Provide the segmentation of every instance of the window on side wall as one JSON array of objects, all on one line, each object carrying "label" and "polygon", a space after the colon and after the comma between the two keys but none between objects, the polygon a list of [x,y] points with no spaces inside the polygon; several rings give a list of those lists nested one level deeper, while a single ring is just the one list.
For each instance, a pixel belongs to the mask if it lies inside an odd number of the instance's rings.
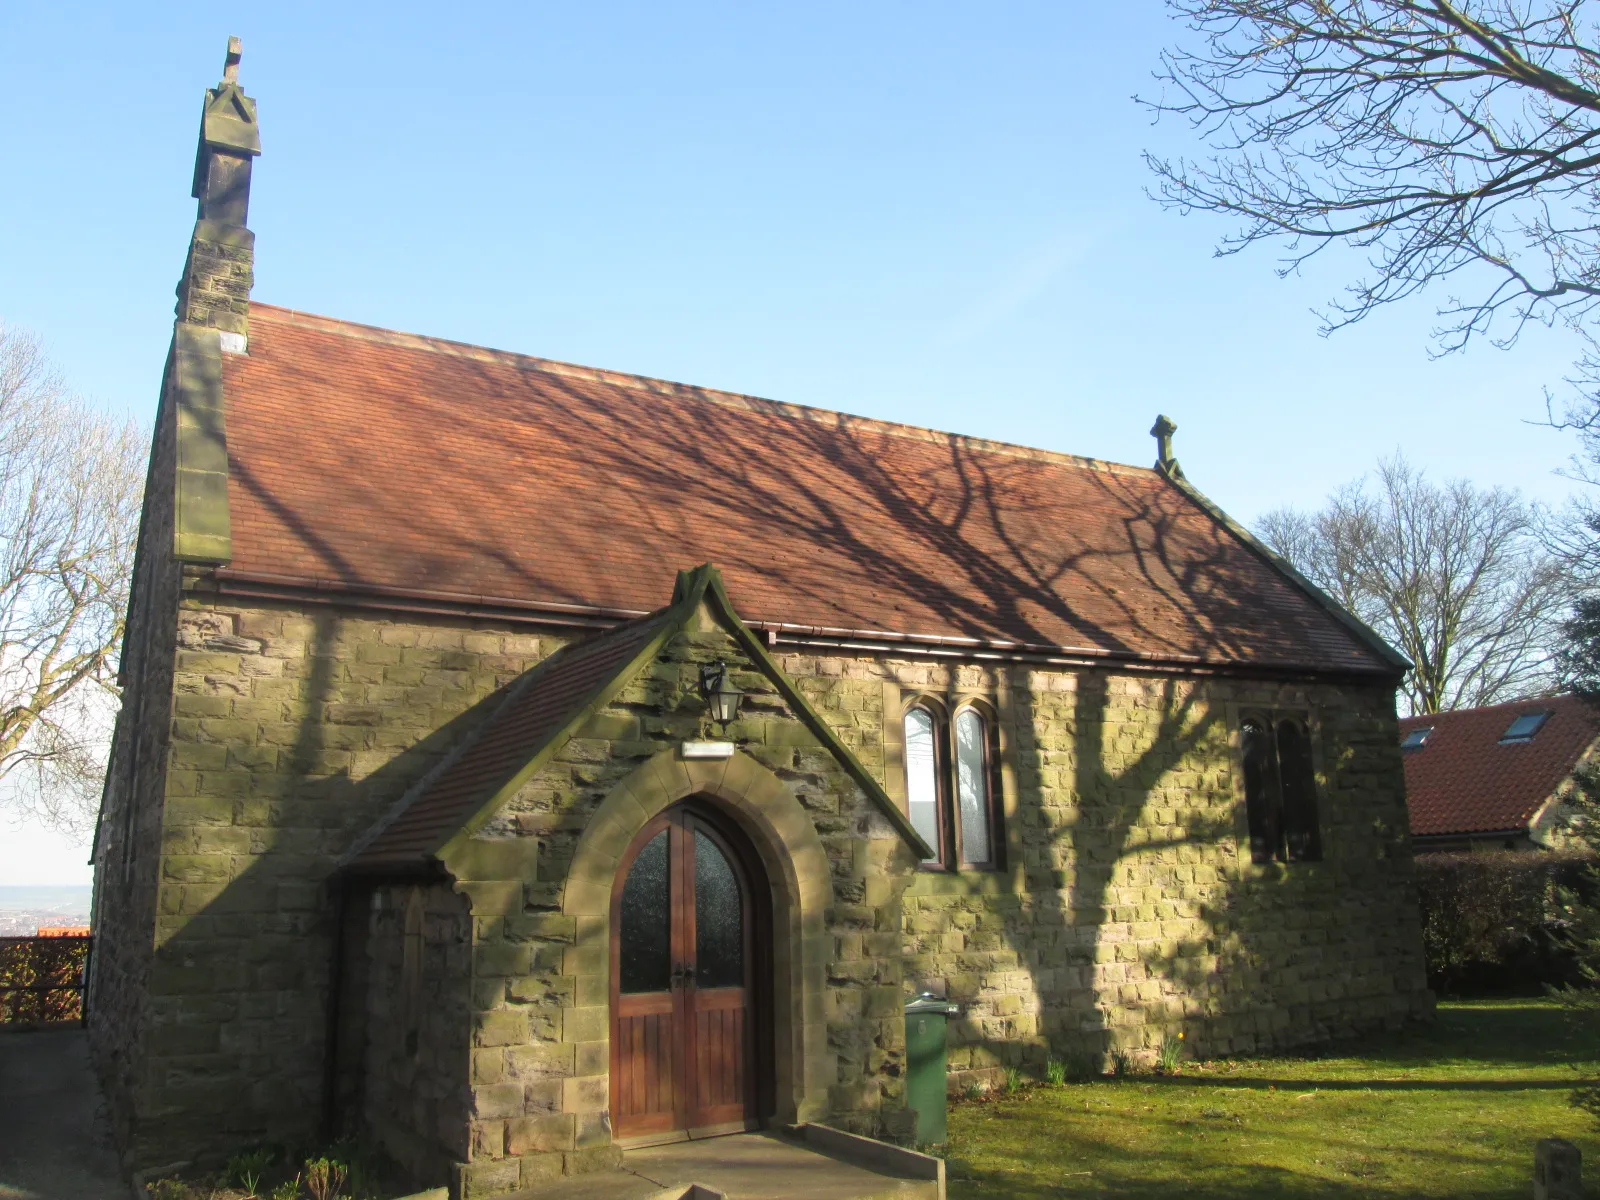
[{"label": "window on side wall", "polygon": [[423,942],[424,904],[420,888],[412,887],[408,893],[404,911],[401,968],[401,1005],[405,1055],[415,1058],[420,1052],[420,1029],[423,1006],[423,990],[422,983],[424,947]]},{"label": "window on side wall", "polygon": [[908,818],[914,828],[935,852],[923,865],[937,869],[992,869],[1000,866],[995,777],[995,727],[989,714],[970,704],[957,708],[952,716],[931,702],[919,701],[903,717]]},{"label": "window on side wall", "polygon": [[1258,713],[1245,715],[1241,723],[1241,749],[1252,860],[1259,864],[1274,862],[1319,861],[1322,855],[1316,786],[1309,723],[1302,717]]}]

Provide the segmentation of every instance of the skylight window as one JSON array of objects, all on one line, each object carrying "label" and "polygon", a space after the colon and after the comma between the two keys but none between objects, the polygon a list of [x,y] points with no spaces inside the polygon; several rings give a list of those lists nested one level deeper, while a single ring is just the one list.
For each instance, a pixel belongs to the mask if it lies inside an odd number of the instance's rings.
[{"label": "skylight window", "polygon": [[1433,726],[1413,729],[1406,734],[1401,743],[1401,750],[1411,750],[1418,749],[1425,745],[1433,730]]},{"label": "skylight window", "polygon": [[1530,742],[1551,714],[1544,712],[1520,715],[1514,720],[1500,739],[1501,743]]}]

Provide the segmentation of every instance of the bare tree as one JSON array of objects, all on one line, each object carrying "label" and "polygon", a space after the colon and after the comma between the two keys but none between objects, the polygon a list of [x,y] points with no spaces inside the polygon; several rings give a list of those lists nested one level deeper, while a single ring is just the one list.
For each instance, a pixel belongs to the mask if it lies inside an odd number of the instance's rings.
[{"label": "bare tree", "polygon": [[1149,157],[1163,200],[1181,210],[1210,210],[1242,219],[1242,228],[1218,246],[1226,254],[1269,239],[1285,244],[1284,273],[1334,244],[1365,251],[1369,270],[1323,318],[1334,329],[1446,278],[1463,291],[1441,307],[1440,345],[1448,352],[1493,329],[1497,344],[1509,345],[1528,321],[1567,321],[1589,345],[1575,379],[1586,394],[1573,418],[1585,425],[1600,416],[1592,395],[1600,383],[1600,359],[1589,323],[1600,300],[1600,64],[1593,10],[1584,0],[1169,0],[1169,5],[1199,38],[1199,46],[1166,53],[1157,77],[1165,87],[1152,108],[1190,118],[1208,140],[1213,154],[1200,162]]},{"label": "bare tree", "polygon": [[117,703],[115,669],[122,639],[142,486],[144,449],[132,425],[119,425],[69,394],[32,336],[0,326],[0,803],[16,817],[35,820],[82,838],[92,826],[104,767],[105,738]]},{"label": "bare tree", "polygon": [[1339,488],[1317,514],[1281,508],[1265,515],[1257,525],[1264,540],[1322,588],[1385,637],[1415,663],[1402,688],[1413,713],[1427,713],[1489,704],[1547,691],[1557,684],[1554,658],[1570,598],[1567,571],[1539,540],[1534,511],[1513,491],[1477,488],[1463,480],[1436,486],[1398,457],[1381,463],[1373,476]]}]

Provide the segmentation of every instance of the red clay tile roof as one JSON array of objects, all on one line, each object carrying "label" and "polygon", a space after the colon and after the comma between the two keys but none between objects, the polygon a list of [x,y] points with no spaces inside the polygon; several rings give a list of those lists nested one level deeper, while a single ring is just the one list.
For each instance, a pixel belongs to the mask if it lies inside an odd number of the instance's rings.
[{"label": "red clay tile roof", "polygon": [[746,621],[1008,642],[1104,655],[1343,672],[1391,673],[1372,650],[1158,473],[531,358],[252,305],[249,355],[224,355],[234,570],[342,585],[409,588],[646,612],[671,587],[676,569],[710,560],[722,569],[730,595]]},{"label": "red clay tile roof", "polygon": [[473,737],[397,805],[396,814],[347,865],[359,871],[423,863],[445,843],[561,729],[661,628],[661,615],[625,623],[562,650],[531,671]]},{"label": "red clay tile roof", "polygon": [[[1600,735],[1600,710],[1581,697],[1569,695],[1403,719],[1399,722],[1402,736],[1415,729],[1433,728],[1422,748],[1403,752],[1411,831],[1416,836],[1522,830]],[[1552,714],[1530,741],[1504,744],[1498,741],[1518,715],[1546,711]]]}]

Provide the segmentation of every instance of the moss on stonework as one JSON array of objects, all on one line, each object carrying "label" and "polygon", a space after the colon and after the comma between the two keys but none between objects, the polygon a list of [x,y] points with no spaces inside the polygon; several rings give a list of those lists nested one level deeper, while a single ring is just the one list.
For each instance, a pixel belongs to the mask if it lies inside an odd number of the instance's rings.
[{"label": "moss on stonework", "polygon": [[[405,1043],[406,885],[384,883],[382,907],[345,912],[347,938],[367,937],[360,988],[383,1085],[350,1118],[428,1149],[416,1169],[456,1171],[476,1189],[524,1185],[603,1162],[609,962],[592,947],[606,920],[565,910],[578,843],[618,784],[686,739],[725,739],[772,773],[821,847],[823,986],[814,1014],[821,1048],[797,1069],[817,1081],[828,1122],[877,1136],[903,1136],[904,996],[938,990],[964,1005],[952,1028],[952,1086],[991,1083],[1048,1061],[1146,1059],[1179,1031],[1196,1054],[1219,1055],[1312,1041],[1426,1012],[1391,695],[1375,686],[1119,677],[1102,672],[956,666],[865,656],[784,655],[779,664],[813,715],[802,715],[753,649],[719,626],[679,632],[607,702],[597,705],[479,829],[458,883],[425,883],[420,951],[441,1023],[417,1028],[419,1051]],[[118,1087],[126,1125],[144,1165],[234,1148],[240,1124],[281,1141],[309,1137],[320,1105],[327,991],[336,917],[330,880],[340,854],[482,722],[518,678],[571,639],[467,622],[434,624],[266,604],[228,605],[192,592],[179,614],[152,838],[132,860],[152,911],[147,1009],[104,996],[137,1048],[140,1072]],[[913,696],[982,698],[1002,731],[1003,870],[924,873],[856,772],[892,795],[901,709]],[[1245,707],[1302,711],[1314,718],[1325,862],[1281,868],[1249,864],[1236,757],[1237,713]],[[722,658],[747,694],[739,720],[725,731],[707,721],[697,685],[701,663]],[[136,759],[124,748],[114,760],[108,796],[125,786]],[[411,1087],[430,1098],[422,1111],[400,1103]]]}]

